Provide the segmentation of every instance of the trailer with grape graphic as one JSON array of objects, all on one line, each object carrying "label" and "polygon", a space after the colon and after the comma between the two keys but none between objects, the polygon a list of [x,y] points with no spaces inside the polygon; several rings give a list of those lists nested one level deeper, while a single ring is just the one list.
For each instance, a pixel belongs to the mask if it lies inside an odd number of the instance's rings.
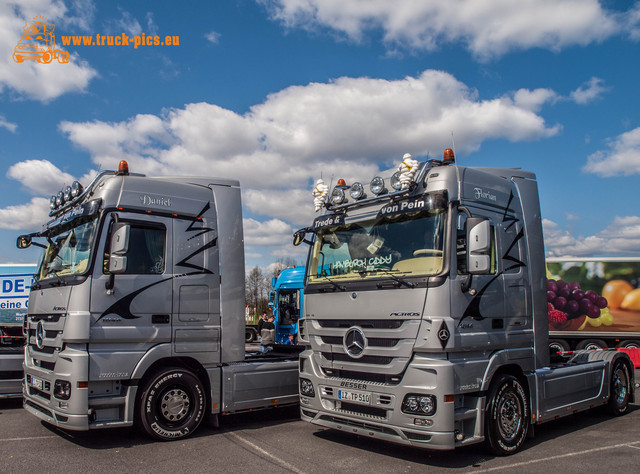
[{"label": "trailer with grape graphic", "polygon": [[640,258],[547,258],[547,296],[549,315],[550,348],[554,351],[559,352],[571,350],[613,348],[640,349]]}]

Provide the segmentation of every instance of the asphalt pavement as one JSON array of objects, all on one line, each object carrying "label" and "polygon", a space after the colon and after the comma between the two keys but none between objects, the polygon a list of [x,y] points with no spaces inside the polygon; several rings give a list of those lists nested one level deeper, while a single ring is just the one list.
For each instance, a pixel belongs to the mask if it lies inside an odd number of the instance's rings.
[{"label": "asphalt pavement", "polygon": [[220,428],[204,426],[192,437],[182,441],[168,442],[153,441],[134,429],[112,429],[83,433],[62,431],[43,423],[23,410],[20,400],[0,400],[0,473],[45,472],[49,473],[138,472],[169,473],[181,472],[198,473],[224,472],[305,473],[434,472],[514,472],[537,473],[560,472],[564,474],[596,471],[625,473],[638,472],[640,464],[640,400],[636,400],[628,414],[614,419],[598,409],[568,417],[535,427],[535,437],[527,441],[522,451],[510,457],[494,457],[480,444],[450,452],[427,451],[359,437],[314,426],[299,419],[297,406],[223,417]]}]

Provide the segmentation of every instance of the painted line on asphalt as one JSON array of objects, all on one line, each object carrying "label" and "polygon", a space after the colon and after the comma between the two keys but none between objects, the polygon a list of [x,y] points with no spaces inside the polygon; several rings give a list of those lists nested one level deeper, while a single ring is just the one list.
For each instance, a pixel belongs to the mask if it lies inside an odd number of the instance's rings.
[{"label": "painted line on asphalt", "polygon": [[495,467],[473,471],[475,473],[479,473],[510,469],[536,464],[542,462],[546,462],[569,457],[594,453],[596,452],[625,447],[640,448],[635,445],[640,445],[640,441],[635,441],[637,442],[626,443],[590,449],[578,452],[570,453],[548,457],[543,459],[537,459],[529,461],[515,463],[508,465]]},{"label": "painted line on asphalt", "polygon": [[10,438],[0,439],[0,443],[4,442],[17,441],[22,441],[37,440],[54,438],[58,438],[58,436],[53,435],[55,436],[46,436],[30,437]]},{"label": "painted line on asphalt", "polygon": [[250,446],[254,450],[267,457],[277,464],[286,469],[299,474],[304,474],[304,471],[299,470],[298,468],[275,456],[249,440],[240,436],[236,433],[229,432],[225,434],[228,436],[234,438],[241,442]]}]

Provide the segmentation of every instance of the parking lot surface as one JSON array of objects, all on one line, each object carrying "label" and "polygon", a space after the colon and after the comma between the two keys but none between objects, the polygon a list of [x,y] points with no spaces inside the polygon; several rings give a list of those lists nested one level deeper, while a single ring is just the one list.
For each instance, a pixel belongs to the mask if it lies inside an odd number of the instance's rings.
[{"label": "parking lot surface", "polygon": [[118,429],[82,432],[64,432],[41,422],[22,409],[21,400],[0,400],[0,473],[44,472],[50,473],[135,471],[160,473],[179,472],[203,473],[208,472],[312,473],[425,472],[541,472],[584,473],[593,471],[627,473],[638,472],[640,464],[640,402],[637,398],[627,415],[615,419],[597,409],[535,427],[535,437],[527,440],[523,451],[508,457],[494,457],[480,444],[450,452],[429,451],[395,445],[322,428],[300,421],[297,406],[223,417],[220,428],[204,426],[191,438],[174,442],[156,442],[133,429]]}]

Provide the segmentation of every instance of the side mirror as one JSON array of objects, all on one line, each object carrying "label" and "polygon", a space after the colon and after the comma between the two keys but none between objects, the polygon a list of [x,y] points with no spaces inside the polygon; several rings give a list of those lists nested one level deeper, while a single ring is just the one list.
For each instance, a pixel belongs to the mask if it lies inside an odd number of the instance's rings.
[{"label": "side mirror", "polygon": [[490,272],[491,264],[490,258],[491,244],[491,231],[489,219],[478,217],[469,217],[466,222],[467,246],[467,269],[470,274],[485,274]]},{"label": "side mirror", "polygon": [[293,244],[294,246],[298,246],[302,243],[304,242],[306,234],[306,230],[299,230],[294,233],[293,240]]},{"label": "side mirror", "polygon": [[17,238],[17,243],[16,241],[17,248],[21,249],[25,249],[31,246],[32,242],[32,237],[28,235],[22,235]]},{"label": "side mirror", "polygon": [[112,234],[110,247],[109,272],[112,274],[118,274],[125,273],[127,269],[127,257],[123,254],[126,254],[129,248],[130,226],[128,223],[123,223],[119,222],[114,224]]}]

